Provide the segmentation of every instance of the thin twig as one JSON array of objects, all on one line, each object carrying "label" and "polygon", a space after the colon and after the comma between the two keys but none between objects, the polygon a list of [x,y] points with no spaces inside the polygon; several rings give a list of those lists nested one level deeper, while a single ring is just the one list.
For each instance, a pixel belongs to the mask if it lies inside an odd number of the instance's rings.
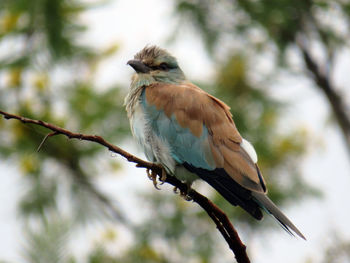
[{"label": "thin twig", "polygon": [[[64,135],[71,139],[76,139],[94,142],[106,147],[107,149],[124,157],[130,162],[136,163],[137,167],[145,168],[151,170],[158,175],[160,179],[162,176],[162,167],[156,164],[145,161],[110,143],[100,136],[94,135],[88,135],[80,133],[75,133],[60,127],[40,120],[36,120],[5,112],[0,109],[0,114],[4,116],[5,119],[16,119],[28,125],[28,123],[44,127],[52,131],[43,140],[39,147],[39,150],[48,137],[60,134]],[[250,261],[246,252],[246,247],[241,241],[237,232],[229,220],[225,213],[221,210],[206,197],[192,189],[189,194],[193,201],[203,208],[213,221],[231,249],[235,256],[238,263],[249,263]],[[167,174],[166,182],[174,186],[183,192],[187,192],[187,185],[183,183],[174,177]]]},{"label": "thin twig", "polygon": [[58,134],[57,132],[50,132],[52,133],[48,133],[44,138],[40,144],[37,149],[37,152],[39,152],[45,142],[46,142],[47,138]]}]

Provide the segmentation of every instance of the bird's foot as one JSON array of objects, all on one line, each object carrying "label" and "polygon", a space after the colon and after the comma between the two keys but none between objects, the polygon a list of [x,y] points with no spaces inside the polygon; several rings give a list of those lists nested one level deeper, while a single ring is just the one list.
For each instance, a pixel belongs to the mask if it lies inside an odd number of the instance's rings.
[{"label": "bird's foot", "polygon": [[192,201],[193,199],[189,194],[191,190],[190,184],[189,186],[187,183],[187,187],[185,191],[182,191],[180,188],[180,192],[179,190],[178,192],[179,188],[175,186],[173,190],[175,194],[179,193],[182,198],[187,201]]},{"label": "bird's foot", "polygon": [[[158,186],[157,177],[157,173],[150,169],[146,169],[146,172],[149,179],[153,181],[153,183],[154,187],[158,190],[160,190],[160,188]],[[162,173],[159,180],[160,181],[160,185],[164,184],[167,178],[167,174],[164,168],[162,168]]]},{"label": "bird's foot", "polygon": [[156,174],[153,170],[147,169],[146,168],[146,172],[149,179],[153,181],[153,183],[154,187],[158,190],[160,190],[160,189],[157,184],[157,172]]},{"label": "bird's foot", "polygon": [[164,168],[162,168],[162,174],[160,179],[161,185],[165,183],[163,182],[165,182],[167,178],[167,174]]}]

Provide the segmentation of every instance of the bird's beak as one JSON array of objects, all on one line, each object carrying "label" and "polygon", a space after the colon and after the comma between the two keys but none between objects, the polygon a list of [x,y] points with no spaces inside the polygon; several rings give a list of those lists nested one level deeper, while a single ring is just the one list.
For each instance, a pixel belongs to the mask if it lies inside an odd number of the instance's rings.
[{"label": "bird's beak", "polygon": [[138,73],[148,73],[150,70],[150,68],[139,60],[130,60],[126,63],[129,65]]}]

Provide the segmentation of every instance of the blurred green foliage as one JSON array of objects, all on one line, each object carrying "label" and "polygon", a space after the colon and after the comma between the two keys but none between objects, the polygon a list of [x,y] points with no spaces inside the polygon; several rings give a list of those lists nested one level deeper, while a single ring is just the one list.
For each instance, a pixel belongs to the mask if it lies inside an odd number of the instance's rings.
[{"label": "blurred green foliage", "polygon": [[[340,6],[340,11],[348,14],[350,7],[345,2],[311,1],[220,1],[198,0],[190,1],[176,0],[177,16],[194,24],[194,30],[200,32],[217,67],[216,78],[210,83],[197,83],[200,87],[209,91],[230,105],[236,124],[242,135],[253,143],[259,155],[259,164],[267,181],[270,197],[279,205],[295,203],[318,192],[302,180],[299,169],[308,145],[309,135],[302,127],[285,131],[280,128],[280,119],[287,106],[270,97],[265,83],[252,80],[250,71],[255,56],[273,42],[277,48],[276,54],[281,58],[300,32],[312,38],[312,32],[304,31],[304,23],[309,23],[309,14],[313,12],[327,12],[331,5]],[[100,91],[95,83],[96,70],[99,63],[118,51],[118,43],[112,43],[104,50],[96,50],[81,41],[86,25],[79,23],[78,16],[102,3],[90,4],[75,0],[1,0],[0,8],[0,108],[26,116],[47,121],[78,132],[98,134],[117,144],[123,141],[129,134],[128,122],[122,104],[124,94],[120,86],[116,84]],[[109,198],[98,191],[92,180],[99,175],[116,169],[115,160],[101,164],[99,156],[104,149],[94,144],[68,140],[59,136],[51,137],[37,154],[36,149],[48,131],[40,128],[0,119],[0,156],[18,166],[25,188],[19,206],[26,231],[26,242],[23,249],[26,262],[80,262],[73,254],[68,241],[74,238],[73,232],[84,223],[116,216],[116,230],[120,227],[117,223],[128,217],[128,211],[121,211],[115,207]],[[132,244],[122,250],[115,244],[115,254],[106,249],[108,241],[101,241],[87,254],[87,261],[91,263],[106,262],[226,262],[232,258],[224,241],[204,212],[192,203],[186,202],[167,190],[140,194],[141,211],[146,211],[143,220],[127,229],[133,239]],[[251,237],[273,228],[282,231],[276,223],[270,220],[271,224],[255,221],[240,209],[232,207],[220,196],[202,183],[195,183],[225,211],[246,237]],[[317,29],[322,42],[329,52],[345,40],[329,26],[320,27],[319,20]],[[254,30],[262,31],[261,38],[249,40]],[[215,56],[220,46],[222,56]],[[222,44],[232,41],[235,45]]]},{"label": "blurred green foliage", "polygon": [[[103,134],[104,138],[117,143],[122,141],[128,133],[128,122],[121,102],[124,97],[121,87],[115,84],[102,91],[96,88],[95,77],[98,64],[118,51],[118,44],[110,43],[105,50],[97,50],[85,44],[81,39],[87,27],[78,21],[81,14],[104,3],[103,2],[87,3],[79,1],[41,0],[26,1],[20,0],[2,0],[0,6],[0,108],[12,112],[36,119],[40,119],[73,130],[86,133]],[[71,257],[63,257],[69,249],[67,242],[70,233],[79,225],[105,218],[116,218],[118,223],[123,219],[123,215],[110,199],[98,190],[93,182],[94,178],[100,174],[116,170],[115,162],[102,161],[98,158],[105,149],[94,144],[68,140],[60,136],[55,136],[46,141],[39,153],[35,152],[40,143],[49,131],[41,128],[10,121],[5,123],[1,118],[0,141],[0,156],[17,165],[23,181],[23,192],[18,207],[24,223],[23,227],[27,233],[24,257],[26,262],[70,262]]]},{"label": "blurred green foliage", "polygon": [[[200,30],[201,34],[204,38],[208,48],[211,51],[215,51],[217,47],[223,43],[223,40],[227,41],[234,38],[236,43],[241,41],[249,46],[242,46],[240,51],[251,52],[258,50],[267,45],[273,43],[279,49],[277,53],[283,57],[286,53],[287,49],[295,44],[298,37],[303,37],[311,41],[317,42],[324,48],[330,52],[334,52],[336,48],[350,42],[344,31],[338,29],[339,24],[348,23],[350,12],[350,5],[349,1],[306,0],[299,0],[295,1],[285,0],[263,0],[259,1],[247,0],[238,0],[236,1],[224,0],[214,4],[211,0],[176,0],[176,9],[183,21],[192,23],[196,29]],[[335,23],[329,18],[337,15],[338,23]],[[262,33],[258,38],[254,34],[257,32]]]}]

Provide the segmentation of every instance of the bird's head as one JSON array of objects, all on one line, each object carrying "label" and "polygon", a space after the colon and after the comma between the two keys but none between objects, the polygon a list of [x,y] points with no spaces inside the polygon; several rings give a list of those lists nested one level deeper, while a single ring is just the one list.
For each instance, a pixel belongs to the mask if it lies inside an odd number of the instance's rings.
[{"label": "bird's head", "polygon": [[184,74],[178,65],[176,58],[169,53],[167,51],[156,46],[147,46],[144,48],[134,56],[134,59],[128,61],[127,64],[131,66],[136,72],[133,77],[133,82],[136,82],[140,85],[148,85],[154,82],[180,83],[185,80]]}]

